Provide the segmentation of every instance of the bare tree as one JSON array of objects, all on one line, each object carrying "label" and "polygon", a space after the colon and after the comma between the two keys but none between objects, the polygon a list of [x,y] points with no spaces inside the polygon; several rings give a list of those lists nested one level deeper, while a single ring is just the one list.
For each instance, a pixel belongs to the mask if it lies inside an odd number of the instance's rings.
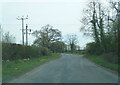
[{"label": "bare tree", "polygon": [[15,38],[12,34],[11,36],[9,32],[6,33],[4,33],[2,37],[2,42],[5,43],[15,43]]},{"label": "bare tree", "polygon": [[90,35],[92,35],[94,37],[95,41],[95,42],[99,43],[100,42],[99,37],[99,31],[97,27],[97,9],[96,11],[97,2],[93,1],[94,2],[90,2],[88,5],[88,8],[83,10],[84,11],[84,15],[81,21],[83,23],[83,27],[81,28],[82,32],[84,29],[85,33],[85,34]]},{"label": "bare tree", "polygon": [[77,40],[77,36],[75,35],[67,35],[67,40],[66,40],[69,46],[70,46],[71,52],[74,52],[76,49]]}]

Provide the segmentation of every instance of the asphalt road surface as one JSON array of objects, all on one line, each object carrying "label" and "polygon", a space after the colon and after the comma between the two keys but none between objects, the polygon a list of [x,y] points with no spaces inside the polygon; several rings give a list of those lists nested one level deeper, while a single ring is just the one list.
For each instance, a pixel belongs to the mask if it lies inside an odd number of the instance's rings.
[{"label": "asphalt road surface", "polygon": [[23,75],[9,82],[10,83],[118,83],[118,76],[113,73],[110,72],[105,69],[102,68],[96,65],[90,61],[82,57],[83,56],[68,54],[62,54],[62,57],[58,59],[48,62],[38,67],[27,73],[26,73]]}]

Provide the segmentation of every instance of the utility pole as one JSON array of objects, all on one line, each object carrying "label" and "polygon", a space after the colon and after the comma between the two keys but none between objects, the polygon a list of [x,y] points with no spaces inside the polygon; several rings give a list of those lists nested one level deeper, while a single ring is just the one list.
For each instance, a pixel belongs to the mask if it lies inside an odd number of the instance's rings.
[{"label": "utility pole", "polygon": [[[28,25],[26,23],[26,30],[25,28],[26,32],[25,35],[26,33],[26,45],[28,45],[28,34],[31,34],[33,33],[29,33],[31,32],[31,29],[28,29]],[[28,31],[29,31],[29,32],[28,32]]]},{"label": "utility pole", "polygon": [[28,32],[27,31],[28,31],[27,27],[28,29],[28,25],[26,24],[26,45],[28,45]]},{"label": "utility pole", "polygon": [[27,17],[22,16],[20,19],[19,15],[17,19],[20,20],[22,20],[22,42],[24,46],[24,20],[27,19],[28,19],[28,14]]}]

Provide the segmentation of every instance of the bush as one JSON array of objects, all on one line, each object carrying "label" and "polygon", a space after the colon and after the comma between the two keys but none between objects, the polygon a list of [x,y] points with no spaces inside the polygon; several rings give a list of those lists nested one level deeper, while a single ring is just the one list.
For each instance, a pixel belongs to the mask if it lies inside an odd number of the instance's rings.
[{"label": "bush", "polygon": [[103,48],[100,47],[102,46],[100,46],[94,42],[90,43],[88,43],[86,47],[86,53],[89,54],[94,54],[99,55],[103,53]]},{"label": "bush", "polygon": [[45,56],[51,55],[52,52],[47,48],[46,47],[42,47],[41,52],[42,55]]},{"label": "bush", "polygon": [[6,43],[2,43],[2,59],[5,60],[13,60],[22,59],[31,58],[35,57],[33,58],[43,56],[47,56],[51,54],[50,50],[44,47],[29,46],[26,46],[18,44]]}]

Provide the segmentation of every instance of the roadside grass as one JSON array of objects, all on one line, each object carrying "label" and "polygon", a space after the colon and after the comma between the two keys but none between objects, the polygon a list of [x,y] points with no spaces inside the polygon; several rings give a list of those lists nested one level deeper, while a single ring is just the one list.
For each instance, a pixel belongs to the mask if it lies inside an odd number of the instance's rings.
[{"label": "roadside grass", "polygon": [[113,70],[118,71],[119,68],[120,70],[120,65],[112,63],[111,63],[107,61],[103,58],[99,56],[89,55],[85,55],[84,57],[96,63],[97,64],[110,69]]},{"label": "roadside grass", "polygon": [[11,80],[11,79],[16,78],[16,77],[25,73],[37,67],[37,66],[41,66],[40,65],[51,60],[57,59],[57,58],[61,57],[61,55],[57,53],[56,54],[52,54],[52,56],[43,56],[39,58],[34,58],[28,59],[30,58],[21,60],[8,61],[10,60],[6,61],[2,61],[2,82],[4,83]]}]

